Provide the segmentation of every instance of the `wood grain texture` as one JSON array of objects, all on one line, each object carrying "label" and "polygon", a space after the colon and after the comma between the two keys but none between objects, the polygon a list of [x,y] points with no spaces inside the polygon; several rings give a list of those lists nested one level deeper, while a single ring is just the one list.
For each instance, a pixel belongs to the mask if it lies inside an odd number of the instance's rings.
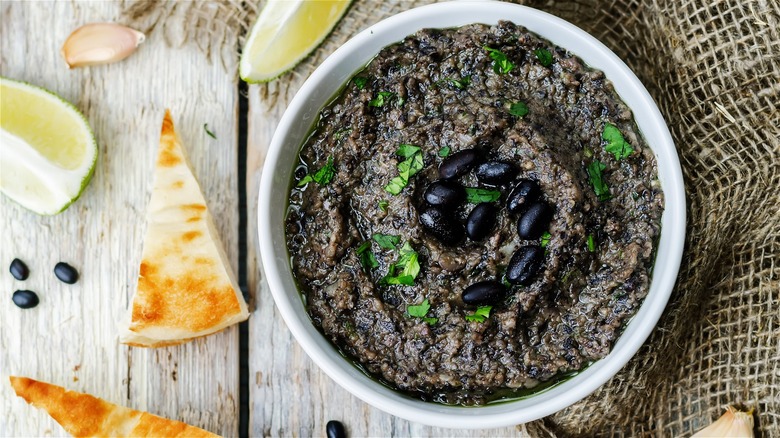
[{"label": "wood grain texture", "polygon": [[470,431],[429,427],[397,418],[363,402],[335,383],[311,361],[292,336],[275,307],[268,285],[264,280],[258,247],[257,225],[257,199],[263,162],[274,131],[287,105],[313,69],[344,41],[366,27],[393,13],[418,5],[424,2],[389,2],[380,7],[369,1],[357,1],[327,41],[309,58],[292,72],[269,84],[250,86],[249,95],[247,179],[248,225],[248,275],[249,289],[254,294],[255,311],[250,321],[249,332],[250,346],[249,378],[250,404],[250,436],[324,436],[326,423],[330,420],[340,420],[346,425],[348,435],[355,437],[376,436],[430,436],[434,437],[483,436],[539,436],[548,434],[542,423],[508,428]]},{"label": "wood grain texture", "polygon": [[[120,6],[113,2],[1,2],[0,13],[0,75],[43,86],[71,101],[85,114],[97,137],[100,151],[94,178],[80,199],[66,211],[54,217],[41,217],[26,211],[2,196],[0,200],[0,286],[3,296],[0,300],[0,436],[25,436],[65,435],[64,431],[43,412],[29,406],[12,392],[6,376],[13,374],[27,376],[89,393],[113,402],[185,422],[225,436],[238,435],[238,328],[180,346],[151,350],[132,348],[118,344],[116,321],[123,315],[136,284],[146,209],[164,109],[170,108],[233,265],[237,269],[238,218],[237,181],[237,96],[235,79],[218,63],[209,63],[194,44],[170,49],[155,31],[131,58],[116,64],[68,70],[58,51],[71,30],[87,22],[118,20]],[[17,289],[31,289],[38,293],[42,302],[36,309],[22,310],[13,305],[10,294]],[[51,270],[58,261],[66,261],[81,271],[81,280],[73,286],[57,281]],[[16,282],[7,271],[14,256],[26,261],[32,271],[29,280]],[[209,138],[202,127],[206,122],[218,139]]]}]

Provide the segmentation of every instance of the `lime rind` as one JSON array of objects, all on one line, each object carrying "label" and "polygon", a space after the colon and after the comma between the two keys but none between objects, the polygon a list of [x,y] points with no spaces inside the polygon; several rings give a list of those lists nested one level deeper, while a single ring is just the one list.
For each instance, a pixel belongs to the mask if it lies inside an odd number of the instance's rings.
[{"label": "lime rind", "polygon": [[83,161],[72,173],[77,173],[86,169],[86,173],[82,176],[78,185],[78,191],[74,194],[70,195],[67,201],[44,210],[31,208],[23,199],[18,199],[6,193],[7,197],[17,204],[40,215],[52,216],[62,212],[79,199],[94,175],[96,165],[99,152],[97,142],[93,131],[86,117],[70,102],[57,94],[45,88],[31,84],[25,81],[15,80],[0,75],[0,84],[27,92],[35,94],[42,98],[46,98],[70,115],[74,116],[73,121],[79,124],[79,129],[83,130],[82,138],[86,140],[85,149],[86,153],[91,155],[88,165]]}]

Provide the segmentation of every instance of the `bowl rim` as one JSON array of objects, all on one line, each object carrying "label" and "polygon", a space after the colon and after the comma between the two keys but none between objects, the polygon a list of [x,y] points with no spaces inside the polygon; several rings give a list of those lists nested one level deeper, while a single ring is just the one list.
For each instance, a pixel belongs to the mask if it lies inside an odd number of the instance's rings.
[{"label": "bowl rim", "polygon": [[[492,1],[458,1],[432,4],[411,9],[389,17],[367,28],[344,43],[319,66],[304,83],[289,104],[278,124],[269,147],[263,169],[258,197],[258,236],[263,270],[276,305],[290,331],[309,357],[333,380],[352,394],[373,406],[398,417],[428,425],[449,428],[473,428],[502,427],[535,420],[563,409],[584,398],[610,379],[629,361],[648,338],[665,308],[677,278],[685,239],[686,213],[684,185],[678,156],[667,126],[655,102],[635,75],[613,52],[591,35],[563,19],[526,6]],[[627,100],[622,91],[636,93],[631,97],[642,105],[629,105],[635,115],[635,120],[658,160],[660,180],[662,161],[665,176],[661,182],[665,196],[662,229],[649,291],[638,311],[626,326],[609,354],[575,376],[549,389],[523,399],[477,407],[447,406],[410,398],[364,375],[348,360],[342,357],[330,343],[314,326],[306,313],[295,309],[285,290],[282,277],[283,266],[279,264],[278,252],[288,250],[274,245],[272,228],[280,209],[272,204],[272,194],[276,186],[273,178],[283,152],[292,153],[284,148],[285,140],[291,130],[300,129],[299,116],[309,103],[309,98],[330,72],[372,38],[376,39],[401,28],[408,35],[426,27],[454,27],[469,23],[492,22],[480,18],[469,20],[475,10],[485,14],[512,21],[542,36],[587,61],[597,58],[610,66],[597,65],[614,85],[622,100]],[[443,15],[452,16],[463,14],[462,23],[445,26],[434,25],[411,28],[407,24]],[[556,34],[575,38],[564,45],[537,30],[548,25]],[[640,125],[636,109],[641,108],[644,122]],[[658,279],[659,264],[663,267],[664,276]],[[652,132],[655,141],[651,143],[646,132]],[[387,40],[384,47],[398,40]],[[295,154],[301,149],[298,143]]]}]

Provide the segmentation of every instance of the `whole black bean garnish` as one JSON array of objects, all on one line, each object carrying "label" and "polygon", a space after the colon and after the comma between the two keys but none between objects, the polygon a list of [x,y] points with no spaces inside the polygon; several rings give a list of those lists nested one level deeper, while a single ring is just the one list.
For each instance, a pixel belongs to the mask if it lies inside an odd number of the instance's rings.
[{"label": "whole black bean garnish", "polygon": [[477,241],[482,239],[490,234],[493,230],[497,221],[497,208],[491,203],[481,203],[472,209],[466,221],[466,233],[470,239]]},{"label": "whole black bean garnish", "polygon": [[478,152],[474,149],[467,149],[452,154],[442,161],[439,167],[439,174],[442,179],[451,179],[456,178],[469,172],[472,168],[478,164],[480,158]]},{"label": "whole black bean garnish", "polygon": [[553,213],[551,207],[547,204],[543,202],[537,202],[528,207],[527,211],[522,215],[518,222],[518,235],[524,239],[537,239],[548,229]]},{"label": "whole black bean garnish", "polygon": [[9,271],[13,277],[17,280],[22,281],[27,279],[29,275],[29,270],[27,266],[24,262],[17,258],[15,258],[10,265]]},{"label": "whole black bean garnish", "polygon": [[516,167],[509,163],[498,161],[489,161],[478,166],[476,173],[477,178],[481,183],[497,186],[507,184],[512,181],[518,172]]},{"label": "whole black bean garnish", "polygon": [[68,284],[73,284],[77,282],[79,278],[77,270],[68,264],[63,262],[60,262],[55,265],[54,272],[56,277],[61,281]]},{"label": "whole black bean garnish", "polygon": [[326,425],[326,430],[327,438],[345,438],[347,437],[344,426],[341,422],[334,420],[330,420]]},{"label": "whole black bean garnish", "polygon": [[456,182],[441,180],[432,183],[425,189],[424,198],[428,204],[452,209],[457,207],[465,200],[466,194],[464,188]]},{"label": "whole black bean garnish", "polygon": [[506,278],[509,283],[521,285],[528,285],[533,282],[543,263],[544,251],[541,247],[535,246],[523,246],[518,249],[511,258],[506,271]]},{"label": "whole black bean garnish", "polygon": [[516,214],[520,214],[526,211],[530,205],[538,200],[541,194],[541,190],[539,186],[534,180],[522,179],[514,187],[507,198],[507,208],[510,213]]},{"label": "whole black bean garnish", "polygon": [[465,232],[463,225],[459,222],[455,216],[440,207],[432,206],[428,206],[423,209],[419,216],[419,220],[424,229],[427,231],[443,244],[452,246],[458,243],[463,239]]},{"label": "whole black bean garnish", "polygon": [[13,293],[12,299],[15,305],[23,309],[27,309],[36,307],[39,303],[39,299],[36,293],[29,290],[18,290]]},{"label": "whole black bean garnish", "polygon": [[507,296],[508,290],[502,283],[492,280],[488,280],[472,284],[463,291],[462,296],[464,303],[478,305],[490,305],[499,303],[501,301]]}]

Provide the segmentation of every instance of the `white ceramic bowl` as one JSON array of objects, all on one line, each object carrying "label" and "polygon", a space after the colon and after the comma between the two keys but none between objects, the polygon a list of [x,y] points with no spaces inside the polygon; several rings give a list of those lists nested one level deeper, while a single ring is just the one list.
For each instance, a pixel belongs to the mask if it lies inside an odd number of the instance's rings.
[{"label": "white ceramic bowl", "polygon": [[[435,426],[454,428],[484,428],[504,426],[526,422],[554,413],[585,397],[613,376],[634,355],[653,329],[666,305],[676,278],[682,254],[685,230],[685,208],[684,189],[680,167],[673,142],[662,116],[647,91],[625,64],[605,46],[587,33],[563,20],[531,8],[506,3],[465,1],[429,5],[395,15],[372,26],[351,39],[337,50],[311,75],[291,102],[275,132],[264,167],[260,189],[258,229],[264,271],[277,306],[292,333],[313,361],[333,379],[353,394],[377,408],[409,420]],[[379,384],[350,364],[311,323],[293,279],[285,239],[284,220],[292,173],[301,147],[320,110],[349,78],[383,48],[421,29],[454,27],[474,23],[496,24],[498,20],[510,20],[573,52],[591,66],[604,71],[621,97],[633,111],[637,123],[658,160],[659,175],[665,195],[665,211],[662,218],[662,231],[650,291],[639,311],[630,322],[609,355],[563,383],[525,399],[481,407],[463,407],[447,406],[414,399]]]}]

